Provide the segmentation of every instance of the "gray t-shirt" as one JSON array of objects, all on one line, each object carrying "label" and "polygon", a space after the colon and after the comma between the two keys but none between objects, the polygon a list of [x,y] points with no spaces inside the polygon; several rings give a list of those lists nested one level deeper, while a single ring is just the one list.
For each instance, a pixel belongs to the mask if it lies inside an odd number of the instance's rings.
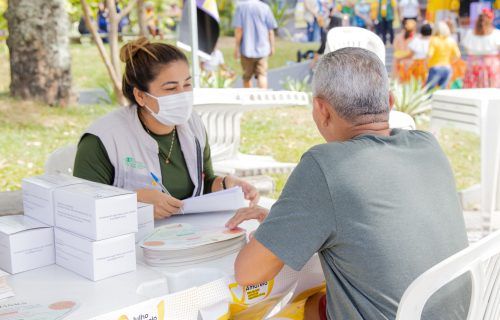
[{"label": "gray t-shirt", "polygon": [[[458,199],[453,175],[448,161],[432,134],[420,131],[392,130],[390,137],[363,135],[347,141],[318,145],[306,152],[287,182],[279,199],[272,208],[269,215],[255,233],[255,238],[293,269],[298,270],[318,251],[327,284],[327,312],[329,319],[394,319],[399,302],[405,290],[413,280],[432,266],[464,248],[468,245],[463,217]],[[468,278],[462,277],[434,295],[424,310],[423,319],[465,319],[470,299],[470,283]]]}]

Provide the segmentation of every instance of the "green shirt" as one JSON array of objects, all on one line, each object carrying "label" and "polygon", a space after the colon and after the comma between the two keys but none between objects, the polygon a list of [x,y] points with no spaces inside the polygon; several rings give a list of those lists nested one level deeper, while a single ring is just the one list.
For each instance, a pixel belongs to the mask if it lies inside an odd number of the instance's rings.
[{"label": "green shirt", "polygon": [[[173,132],[166,135],[157,135],[153,133],[148,134],[157,141],[160,150],[159,157],[163,185],[168,189],[172,196],[178,199],[183,199],[191,197],[194,189],[194,185],[189,175],[178,137],[176,136],[168,164],[165,161],[165,157],[168,156],[173,136]],[[85,134],[79,142],[77,153],[74,166],[74,176],[100,183],[112,185],[114,181],[114,168],[109,158],[106,150],[102,142],[97,136],[90,134]],[[204,152],[204,193],[210,193],[212,184],[216,177],[214,173],[211,161],[210,148],[207,140]]]}]

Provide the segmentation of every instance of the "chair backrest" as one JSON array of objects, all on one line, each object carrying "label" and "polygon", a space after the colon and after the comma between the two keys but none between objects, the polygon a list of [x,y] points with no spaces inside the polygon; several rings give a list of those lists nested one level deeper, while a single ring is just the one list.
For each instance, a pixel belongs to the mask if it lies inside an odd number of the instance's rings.
[{"label": "chair backrest", "polygon": [[435,292],[448,283],[465,273],[470,271],[472,282],[472,293],[468,316],[468,320],[500,320],[500,231],[497,231],[448,258],[425,272],[412,282],[403,295],[399,305],[396,320],[420,320],[425,303]]},{"label": "chair backrest", "polygon": [[45,173],[51,174],[55,174],[57,173],[62,174],[73,175],[73,168],[77,150],[77,145],[69,145],[57,149],[51,154],[49,156],[45,164]]},{"label": "chair backrest", "polygon": [[389,125],[391,129],[399,129],[414,130],[416,129],[416,125],[414,119],[409,115],[405,113],[393,110],[390,112],[389,119]]},{"label": "chair backrest", "polygon": [[359,47],[371,51],[377,55],[385,65],[385,59],[386,51],[385,46],[381,39],[374,33],[365,29],[357,27],[338,27],[330,30],[327,35],[327,39],[325,51],[325,54],[346,47]]}]

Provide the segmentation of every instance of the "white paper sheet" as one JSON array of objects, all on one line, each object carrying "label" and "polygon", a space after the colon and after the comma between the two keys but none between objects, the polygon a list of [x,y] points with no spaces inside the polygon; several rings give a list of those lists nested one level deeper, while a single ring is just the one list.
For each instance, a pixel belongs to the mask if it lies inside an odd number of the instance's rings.
[{"label": "white paper sheet", "polygon": [[244,194],[240,186],[204,195],[198,197],[194,197],[183,200],[183,213],[187,214],[209,212],[215,212],[236,210],[245,206]]}]

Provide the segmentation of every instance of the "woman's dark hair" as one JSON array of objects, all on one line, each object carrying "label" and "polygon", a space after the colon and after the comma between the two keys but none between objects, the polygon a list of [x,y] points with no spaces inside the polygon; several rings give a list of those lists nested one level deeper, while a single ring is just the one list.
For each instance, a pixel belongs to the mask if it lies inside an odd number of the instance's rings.
[{"label": "woman's dark hair", "polygon": [[432,26],[429,24],[425,24],[421,26],[420,32],[422,36],[431,36],[432,34]]},{"label": "woman's dark hair", "polygon": [[174,46],[162,43],[152,43],[144,37],[139,38],[139,39],[129,42],[122,47],[120,51],[120,60],[126,64],[122,84],[122,91],[124,95],[131,103],[136,104],[136,102],[133,91],[134,87],[144,92],[148,92],[150,83],[156,78],[161,69],[161,67],[176,61],[183,61],[189,63],[184,53]]}]

